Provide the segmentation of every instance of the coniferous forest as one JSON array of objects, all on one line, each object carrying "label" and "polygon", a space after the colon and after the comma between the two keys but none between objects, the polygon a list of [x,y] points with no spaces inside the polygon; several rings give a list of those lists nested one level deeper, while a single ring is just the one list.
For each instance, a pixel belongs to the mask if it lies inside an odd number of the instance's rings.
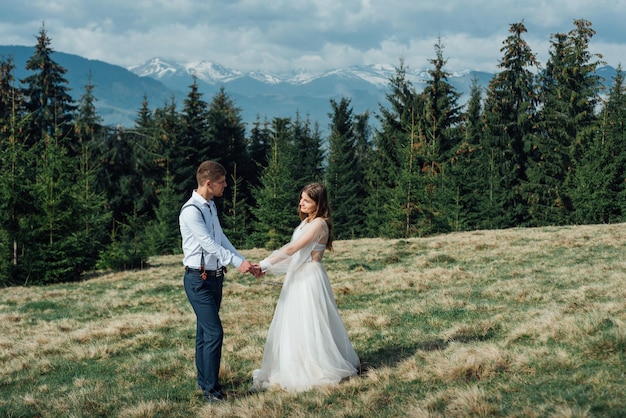
[{"label": "coniferous forest", "polygon": [[223,88],[211,98],[204,98],[194,80],[182,104],[173,101],[153,110],[146,96],[131,129],[103,125],[96,109],[97,87],[88,82],[74,97],[65,78],[66,70],[55,62],[51,40],[42,26],[33,55],[26,63],[29,76],[16,81],[11,56],[0,59],[0,282],[3,286],[40,284],[79,280],[94,269],[128,269],[145,267],[150,256],[181,253],[178,211],[195,187],[195,171],[201,160],[214,159],[227,168],[229,187],[217,202],[224,231],[237,248],[276,248],[288,241],[296,222],[299,191],[309,181],[324,181],[329,189],[336,240],[370,237],[405,238],[467,230],[625,222],[626,218],[626,93],[620,65],[608,92],[595,71],[604,64],[600,55],[589,52],[589,44],[596,32],[588,20],[575,20],[569,32],[551,34],[548,62],[540,63],[524,39],[526,29],[523,23],[510,24],[508,37],[503,41],[497,73],[484,90],[474,83],[467,104],[459,105],[460,94],[449,84],[443,43],[438,40],[429,64],[429,78],[423,91],[417,91],[407,79],[403,58],[388,83],[386,99],[375,113],[354,114],[350,98],[329,99],[328,134],[323,136],[318,121],[312,121],[295,110],[292,118],[257,119],[248,133],[236,105]]}]

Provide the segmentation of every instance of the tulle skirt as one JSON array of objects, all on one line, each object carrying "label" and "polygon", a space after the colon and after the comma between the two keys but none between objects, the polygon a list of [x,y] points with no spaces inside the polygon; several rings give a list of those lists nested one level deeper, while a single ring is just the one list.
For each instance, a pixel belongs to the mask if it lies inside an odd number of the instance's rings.
[{"label": "tulle skirt", "polygon": [[359,360],[340,317],[325,268],[320,262],[306,262],[295,271],[288,273],[285,279],[268,333],[261,368],[253,372],[253,390],[259,390],[277,386],[289,391],[304,391],[317,386],[335,384],[346,378],[356,374]]}]

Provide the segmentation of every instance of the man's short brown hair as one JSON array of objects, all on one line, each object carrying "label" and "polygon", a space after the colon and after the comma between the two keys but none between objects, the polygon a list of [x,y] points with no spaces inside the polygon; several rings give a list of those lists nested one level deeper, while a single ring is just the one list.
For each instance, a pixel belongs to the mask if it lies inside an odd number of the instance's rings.
[{"label": "man's short brown hair", "polygon": [[196,176],[198,185],[200,186],[204,184],[207,180],[216,181],[220,179],[221,177],[226,175],[226,169],[219,163],[215,161],[204,161],[198,167]]}]

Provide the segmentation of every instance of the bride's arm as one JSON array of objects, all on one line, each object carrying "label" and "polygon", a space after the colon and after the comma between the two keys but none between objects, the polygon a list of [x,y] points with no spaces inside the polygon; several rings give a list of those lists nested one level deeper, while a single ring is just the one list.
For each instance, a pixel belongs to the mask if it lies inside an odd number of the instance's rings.
[{"label": "bride's arm", "polygon": [[304,256],[308,256],[315,246],[324,236],[328,232],[326,221],[322,218],[317,218],[310,223],[302,234],[297,239],[286,244],[259,263],[263,272],[278,274],[285,273],[290,264],[295,261],[299,264],[303,261],[301,257],[294,258],[294,255],[301,254]]}]

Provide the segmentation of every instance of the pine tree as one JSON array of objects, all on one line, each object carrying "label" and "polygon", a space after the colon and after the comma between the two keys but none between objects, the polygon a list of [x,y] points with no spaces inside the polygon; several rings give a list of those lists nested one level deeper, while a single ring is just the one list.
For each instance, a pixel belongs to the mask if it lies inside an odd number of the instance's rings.
[{"label": "pine tree", "polygon": [[591,140],[587,142],[585,152],[582,157],[578,159],[577,166],[573,180],[576,184],[576,188],[573,193],[575,201],[575,207],[573,221],[578,224],[589,224],[614,222],[619,220],[619,203],[616,199],[617,195],[613,192],[616,186],[614,182],[615,178],[613,175],[615,162],[602,136],[598,135]]},{"label": "pine tree", "polygon": [[417,129],[417,141],[412,146],[412,152],[420,170],[420,175],[415,179],[419,192],[414,197],[414,203],[422,215],[414,233],[424,234],[447,231],[450,227],[455,209],[454,204],[451,179],[446,172],[451,150],[459,143],[458,132],[458,126],[461,121],[461,107],[457,104],[460,95],[450,83],[448,79],[449,73],[443,69],[447,61],[443,57],[443,45],[439,40],[435,45],[436,58],[430,61],[433,66],[429,71],[430,77],[425,88],[420,96],[420,105],[424,108],[416,115]]},{"label": "pine tree", "polygon": [[31,179],[34,174],[33,170],[35,154],[24,142],[23,137],[19,134],[25,125],[24,107],[24,99],[21,90],[15,86],[14,71],[14,62],[12,58],[0,62],[0,247],[0,285],[19,283],[19,275],[15,274],[21,261],[19,251],[25,238],[24,231],[21,227],[31,211],[32,203],[28,197]]},{"label": "pine tree", "polygon": [[430,78],[426,81],[426,86],[421,94],[424,102],[423,129],[426,140],[439,162],[443,162],[449,155],[450,150],[458,144],[458,126],[462,119],[461,107],[458,103],[460,95],[447,79],[451,74],[443,69],[447,61],[443,56],[444,45],[439,40],[435,45],[436,58],[429,60],[434,67],[428,71]]},{"label": "pine tree", "polygon": [[270,123],[266,120],[262,122],[257,118],[253,125],[248,142],[250,157],[255,168],[253,174],[249,180],[251,191],[260,186],[260,181],[261,173],[268,163],[267,158],[271,144],[272,133],[270,127]]},{"label": "pine tree", "polygon": [[490,82],[487,91],[484,109],[486,131],[484,137],[481,157],[487,178],[488,196],[481,211],[482,217],[490,221],[485,227],[494,228],[506,228],[524,224],[528,219],[528,210],[522,191],[522,185],[525,181],[526,163],[525,145],[529,142],[533,134],[536,120],[536,94],[533,69],[539,64],[523,37],[527,27],[522,23],[511,24],[509,31],[511,35],[504,41],[504,46],[501,50],[504,55],[498,66],[502,69]]},{"label": "pine tree", "polygon": [[90,251],[83,248],[85,236],[85,219],[80,215],[83,209],[82,184],[76,181],[76,167],[68,156],[66,148],[57,141],[59,134],[51,135],[44,134],[43,146],[37,164],[35,180],[30,191],[37,199],[38,204],[26,222],[27,234],[22,249],[21,271],[26,283],[53,283],[80,279],[86,265],[92,265]]},{"label": "pine tree", "polygon": [[250,246],[254,246],[254,239],[250,238],[250,233],[252,230],[250,223],[251,218],[249,214],[250,208],[246,201],[241,197],[240,192],[244,179],[238,175],[238,168],[235,164],[233,171],[230,175],[231,181],[231,201],[226,205],[227,209],[222,215],[224,230],[230,241],[236,248],[241,248]]},{"label": "pine tree", "polygon": [[91,74],[89,74],[85,92],[80,100],[76,117],[74,130],[81,152],[79,160],[79,174],[76,183],[78,193],[77,202],[80,208],[79,216],[82,229],[75,232],[81,248],[81,259],[84,265],[83,269],[87,271],[95,267],[99,253],[102,249],[106,239],[107,226],[110,220],[110,214],[106,209],[106,194],[97,187],[98,163],[94,153],[106,132],[102,125],[102,118],[98,115],[95,104],[94,86],[91,82]]},{"label": "pine tree", "polygon": [[[163,219],[168,218],[172,211],[178,211],[180,207],[180,200],[177,205],[170,202],[171,192],[167,187],[171,187],[170,170],[171,155],[175,154],[176,141],[180,134],[180,116],[176,108],[176,103],[173,97],[159,109],[156,109],[152,117],[145,98],[136,120],[134,129],[124,129],[118,126],[115,136],[107,141],[108,148],[101,158],[105,167],[108,198],[112,211],[112,224],[109,233],[110,244],[102,254],[98,265],[102,268],[123,269],[139,268],[146,265],[149,253],[156,248],[160,250],[171,245],[171,241],[153,243],[146,239],[147,235],[155,233]],[[166,194],[163,198],[159,195],[164,190]],[[174,207],[161,207],[170,204]],[[157,210],[161,211],[157,217]]]},{"label": "pine tree", "polygon": [[109,135],[99,151],[100,160],[103,168],[100,172],[99,184],[103,186],[106,193],[108,205],[111,216],[111,222],[108,233],[108,246],[100,255],[98,268],[107,268],[120,269],[140,267],[147,257],[147,249],[139,245],[140,235],[150,219],[146,214],[145,209],[147,205],[143,195],[143,182],[138,165],[141,157],[136,154],[141,148],[135,141],[138,136],[135,132],[128,132],[119,125],[116,130]]},{"label": "pine tree", "polygon": [[454,182],[453,189],[456,194],[452,225],[454,230],[468,230],[479,229],[483,223],[480,214],[480,203],[484,196],[485,185],[483,181],[480,157],[481,139],[484,128],[482,118],[482,89],[479,85],[476,77],[473,78],[470,91],[470,95],[467,105],[467,110],[463,116],[464,120],[462,127],[462,141],[453,149],[454,153],[450,161],[450,175]]},{"label": "pine tree", "polygon": [[[166,178],[169,168],[168,150],[173,146],[172,139],[176,137],[178,116],[173,98],[170,103],[152,113],[145,95],[133,129],[125,129],[118,125],[114,132],[110,132],[99,148],[98,153],[102,168],[99,172],[99,183],[105,191],[111,218],[108,230],[107,245],[100,255],[98,268],[130,269],[144,266],[151,248],[156,248],[145,237],[158,221],[156,212],[161,203],[159,192],[166,183]],[[170,208],[160,208],[165,211]]]},{"label": "pine tree", "polygon": [[583,153],[586,147],[585,141],[593,137],[597,126],[597,118],[596,109],[600,101],[600,91],[601,87],[600,76],[596,73],[599,66],[605,64],[600,54],[592,53],[589,48],[591,40],[596,33],[589,21],[582,19],[573,21],[575,28],[568,33],[567,38],[565,77],[565,89],[563,98],[567,100],[570,105],[567,115],[575,121],[575,131],[570,132],[572,140],[571,155],[574,164]]},{"label": "pine tree", "polygon": [[326,171],[326,180],[332,212],[334,235],[336,239],[349,239],[364,236],[364,221],[365,215],[362,209],[361,200],[363,185],[363,175],[358,159],[355,128],[355,124],[350,99],[343,98],[338,102],[333,99],[329,100],[333,111],[328,115],[331,119],[329,141],[328,165]]},{"label": "pine tree", "polygon": [[134,162],[135,152],[132,145],[132,137],[119,125],[114,131],[108,133],[103,143],[98,150],[98,155],[102,169],[98,171],[99,175],[97,183],[105,191],[107,203],[111,216],[110,235],[115,235],[116,225],[123,223],[126,215],[134,211],[134,201],[141,188],[141,180],[136,174]]},{"label": "pine tree", "polygon": [[417,95],[411,83],[407,78],[406,73],[407,69],[402,59],[400,65],[396,68],[394,76],[389,78],[390,90],[386,95],[387,107],[381,105],[377,117],[380,123],[380,127],[375,133],[373,139],[373,146],[370,161],[366,175],[366,187],[369,193],[365,204],[367,216],[366,221],[367,234],[371,236],[400,237],[406,235],[406,208],[405,191],[399,188],[403,166],[403,158],[401,154],[401,146],[407,143],[405,127],[407,121],[412,121],[411,116],[415,114],[414,109]]},{"label": "pine tree", "polygon": [[155,130],[155,119],[152,110],[150,109],[148,97],[144,94],[141,106],[139,110],[135,119],[134,125],[137,130],[143,133],[148,134],[152,134]]},{"label": "pine tree", "polygon": [[[136,149],[138,175],[143,179],[144,191],[142,196],[143,204],[139,206],[141,215],[146,214],[149,220],[154,219],[154,210],[158,200],[157,194],[159,189],[165,182],[165,176],[170,175],[175,176],[173,184],[177,193],[190,193],[189,189],[184,191],[176,187],[182,179],[177,167],[173,165],[175,159],[179,156],[180,140],[183,135],[184,126],[181,114],[177,111],[176,99],[172,96],[169,103],[167,103],[161,108],[156,109],[154,116],[154,126],[143,127],[136,125],[134,145]],[[180,197],[180,206],[185,199]],[[195,180],[195,169],[191,178]]]},{"label": "pine tree", "polygon": [[26,61],[26,69],[35,72],[20,81],[25,85],[24,92],[26,99],[26,109],[28,113],[28,123],[25,134],[26,144],[40,150],[44,147],[47,136],[55,136],[60,145],[67,147],[70,157],[79,155],[80,151],[72,141],[72,129],[73,113],[76,108],[69,93],[69,83],[64,76],[67,70],[54,61],[52,57],[54,50],[50,47],[51,41],[44,27],[42,27],[37,38],[37,43],[34,54]]},{"label": "pine tree", "polygon": [[624,195],[626,166],[626,130],[624,126],[626,119],[626,92],[624,84],[624,73],[619,65],[602,112],[598,130],[592,141],[589,142],[582,156],[577,162],[577,166],[574,182],[576,186],[574,193],[576,203],[574,221],[581,224],[604,223],[613,223],[623,221],[625,205],[623,199]]},{"label": "pine tree", "polygon": [[563,224],[571,222],[574,211],[578,212],[572,200],[575,193],[575,180],[581,177],[575,173],[577,163],[590,148],[594,148],[592,139],[595,123],[595,109],[599,100],[598,92],[599,78],[595,73],[598,62],[593,62],[594,55],[588,51],[588,44],[595,32],[590,28],[591,24],[583,20],[574,21],[576,28],[567,34],[552,34],[550,57],[545,69],[540,75],[541,98],[542,102],[539,121],[539,130],[530,147],[527,176],[529,181],[527,188],[531,216],[535,225]]},{"label": "pine tree", "polygon": [[69,93],[68,82],[63,76],[67,71],[52,60],[52,50],[45,29],[41,28],[34,55],[27,60],[26,68],[34,73],[24,79],[25,108],[28,113],[26,126],[20,135],[25,145],[35,157],[32,166],[26,168],[27,183],[24,189],[25,197],[39,203],[31,206],[21,215],[20,228],[21,242],[18,249],[20,255],[16,263],[15,275],[25,282],[34,283],[47,283],[79,279],[84,270],[93,265],[95,248],[85,248],[87,225],[96,226],[95,219],[89,219],[92,207],[85,213],[86,182],[87,176],[74,161],[84,161],[82,148],[74,133],[74,112],[76,108]]},{"label": "pine tree", "polygon": [[626,221],[626,85],[624,72],[620,64],[617,70],[605,109],[603,122],[606,132],[604,135],[606,139],[604,142],[612,158],[611,170],[612,184],[612,191],[614,194],[614,199],[618,204],[619,211],[610,215],[609,222],[622,222]]},{"label": "pine tree", "polygon": [[311,121],[307,118],[303,120],[297,111],[296,116],[291,125],[293,133],[294,151],[295,164],[293,173],[293,177],[296,183],[304,185],[314,181],[322,181],[324,169],[323,166],[324,153],[323,155],[321,134],[317,123],[313,129],[311,126]]},{"label": "pine tree", "polygon": [[357,184],[358,186],[355,191],[357,200],[359,203],[359,212],[360,218],[358,222],[360,226],[356,237],[365,237],[369,236],[369,232],[366,226],[366,220],[368,215],[365,210],[363,203],[367,201],[369,194],[366,177],[372,154],[371,133],[371,128],[369,122],[369,112],[354,115],[353,127],[355,138],[356,168],[354,177],[358,180]]},{"label": "pine tree", "polygon": [[407,116],[402,120],[401,131],[397,133],[399,139],[397,152],[400,159],[400,165],[398,179],[398,186],[394,191],[396,201],[400,204],[402,219],[401,228],[397,231],[404,237],[421,235],[424,230],[431,231],[434,218],[433,197],[436,190],[431,180],[436,176],[433,169],[441,166],[434,161],[434,157],[428,143],[425,133],[424,120],[421,116],[425,113],[424,97],[416,95],[413,102],[404,110]]},{"label": "pine tree", "polygon": [[11,133],[12,127],[12,123],[15,119],[17,113],[23,111],[24,99],[22,90],[15,86],[16,82],[14,77],[15,65],[13,58],[9,58],[0,60],[0,134],[5,135]]},{"label": "pine tree", "polygon": [[[256,169],[252,163],[247,145],[245,126],[242,120],[241,111],[225,91],[224,86],[216,93],[210,103],[207,115],[208,125],[209,152],[204,158],[218,161],[225,167],[228,173],[232,174],[237,166],[238,177],[242,177],[244,180],[238,189],[239,198],[251,205],[253,201],[247,180],[253,177],[256,173]],[[228,206],[232,201],[233,187],[228,187],[224,192],[224,197],[216,202],[218,212],[222,213],[229,210]]]},{"label": "pine tree", "polygon": [[179,228],[177,227],[180,208],[180,200],[174,188],[172,176],[167,172],[164,183],[159,189],[158,200],[158,204],[155,210],[155,219],[150,221],[146,233],[146,239],[149,246],[148,253],[152,255],[158,255],[179,254],[181,251],[181,238]]},{"label": "pine tree", "polygon": [[565,61],[566,57],[566,36],[562,34],[556,34],[552,36],[550,58],[546,65],[546,69],[539,74],[539,85],[542,105],[539,112],[538,131],[531,141],[528,151],[528,161],[526,173],[527,182],[524,187],[529,207],[529,213],[532,225],[539,226],[565,223],[572,208],[569,196],[565,189],[565,180],[571,167],[570,150],[571,138],[568,138],[568,120],[562,116],[568,114],[567,103],[563,96],[564,90],[562,75],[567,65]]},{"label": "pine tree", "polygon": [[181,119],[182,127],[181,134],[171,156],[174,187],[181,196],[187,196],[197,185],[195,176],[197,168],[208,156],[212,158],[210,141],[208,135],[208,103],[203,100],[198,86],[197,79],[194,77],[190,90],[185,100]]},{"label": "pine tree", "polygon": [[365,169],[369,163],[371,156],[372,149],[371,138],[371,128],[369,124],[369,120],[370,116],[369,112],[365,112],[365,113],[354,115],[355,148],[357,157],[358,164],[362,172],[360,175],[365,176]]},{"label": "pine tree", "polygon": [[294,163],[293,141],[291,137],[290,118],[274,118],[271,129],[273,133],[271,146],[267,156],[267,163],[262,172],[260,180],[261,184],[255,191],[257,205],[253,212],[257,220],[255,224],[254,241],[254,246],[262,246],[269,249],[275,249],[288,242],[294,227],[298,224],[297,212],[298,194],[302,186],[295,183],[291,176]]},{"label": "pine tree", "polygon": [[[563,148],[567,159],[567,166],[561,194],[565,196],[569,216],[561,222],[571,222],[576,218],[580,218],[580,210],[577,208],[578,204],[591,198],[585,191],[586,185],[576,184],[581,181],[588,182],[576,172],[579,164],[587,164],[585,155],[592,147],[597,128],[597,120],[596,109],[600,100],[600,80],[595,70],[602,62],[598,60],[602,56],[589,52],[589,44],[595,33],[588,20],[574,20],[575,28],[566,35],[558,35],[560,56],[556,61],[550,94],[545,101],[544,108],[554,105],[557,110],[551,112],[547,109],[542,121],[555,125],[558,131],[553,134],[559,141],[559,146]],[[560,101],[559,106],[554,103]]]}]

